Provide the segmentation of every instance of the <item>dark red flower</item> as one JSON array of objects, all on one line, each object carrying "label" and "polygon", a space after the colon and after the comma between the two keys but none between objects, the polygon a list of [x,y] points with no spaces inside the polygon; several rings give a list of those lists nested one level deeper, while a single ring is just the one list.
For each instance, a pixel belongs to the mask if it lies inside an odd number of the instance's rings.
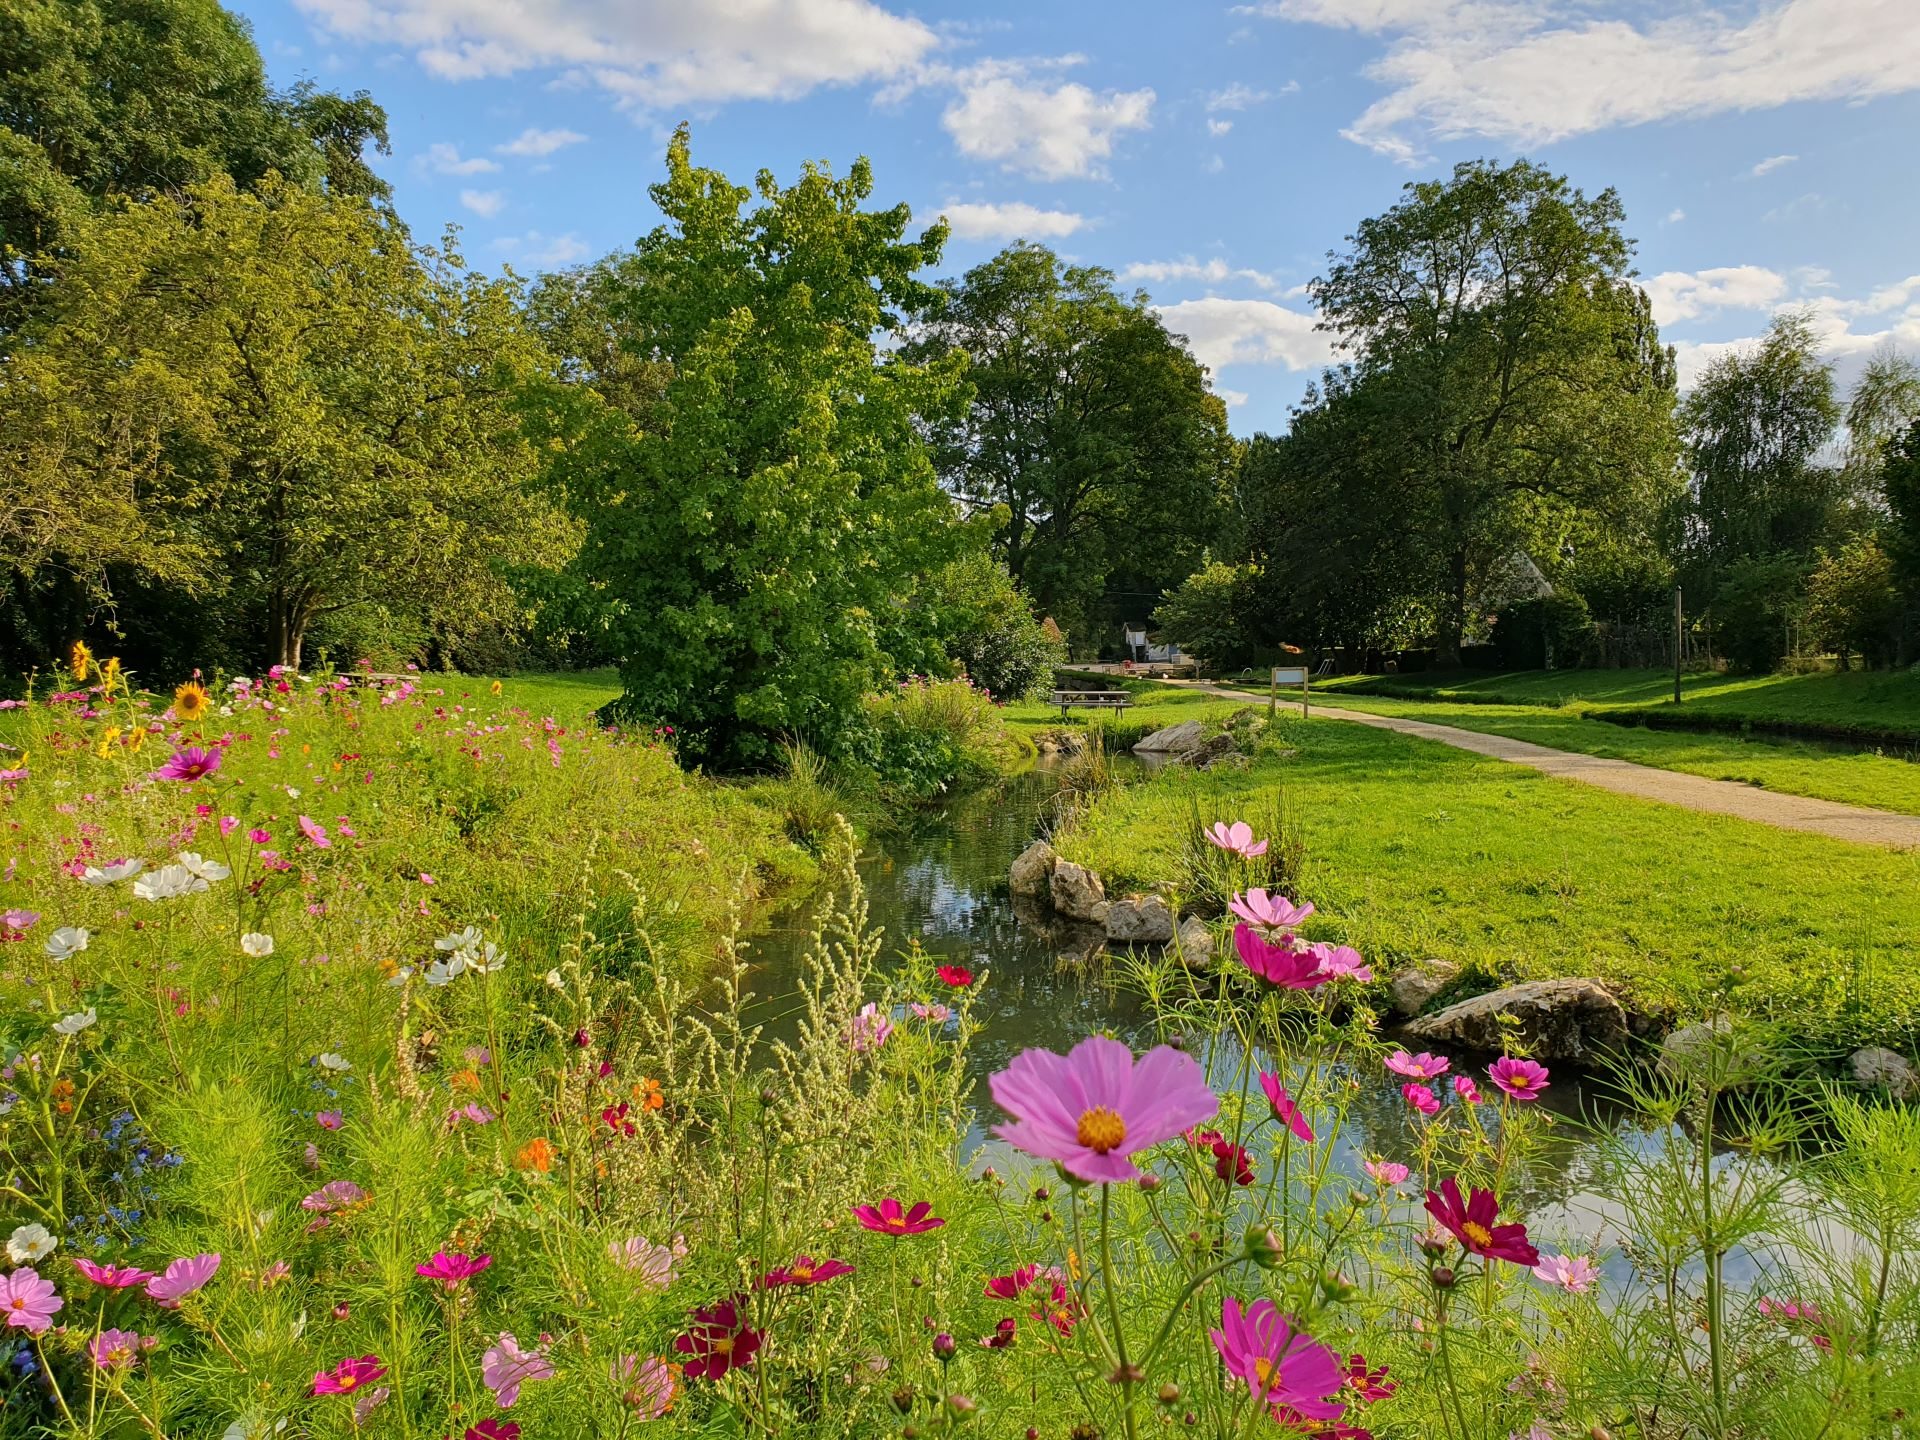
[{"label": "dark red flower", "polygon": [[852,1207],[851,1213],[864,1228],[879,1233],[897,1236],[908,1236],[921,1234],[944,1225],[946,1220],[931,1215],[931,1202],[919,1201],[907,1209],[897,1198],[887,1197],[878,1204]]},{"label": "dark red flower", "polygon": [[719,1379],[731,1370],[749,1365],[763,1341],[763,1335],[751,1327],[742,1311],[745,1303],[744,1296],[734,1296],[710,1306],[694,1310],[688,1331],[676,1337],[672,1345],[677,1352],[693,1357],[686,1362],[683,1373],[687,1379]]},{"label": "dark red flower", "polygon": [[1371,1370],[1363,1354],[1354,1353],[1349,1356],[1347,1387],[1354,1392],[1359,1402],[1369,1403],[1387,1398],[1397,1389],[1397,1383],[1388,1379],[1388,1367],[1383,1365]]},{"label": "dark red flower", "polygon": [[789,1286],[810,1286],[853,1273],[853,1266],[834,1259],[818,1260],[804,1254],[798,1256],[788,1265],[775,1268],[762,1277],[758,1283],[761,1289],[771,1289]]},{"label": "dark red flower", "polygon": [[1255,1178],[1248,1150],[1220,1138],[1211,1143],[1211,1152],[1215,1158],[1215,1172],[1217,1177],[1223,1180],[1232,1179],[1235,1184],[1242,1186],[1251,1186]]},{"label": "dark red flower", "polygon": [[972,971],[965,966],[951,965],[941,965],[936,968],[936,975],[944,983],[953,988],[963,988],[972,984],[975,978]]},{"label": "dark red flower", "polygon": [[1014,1342],[1017,1325],[1015,1318],[1007,1317],[997,1322],[994,1333],[988,1336],[982,1337],[979,1343],[984,1348],[996,1349],[1010,1347]]},{"label": "dark red flower", "polygon": [[522,1428],[514,1421],[502,1421],[489,1417],[464,1430],[463,1440],[517,1440]]},{"label": "dark red flower", "polygon": [[1471,1253],[1489,1259],[1504,1260],[1530,1268],[1540,1263],[1539,1251],[1527,1238],[1524,1224],[1496,1224],[1498,1204],[1493,1191],[1474,1189],[1463,1203],[1457,1181],[1450,1177],[1441,1183],[1440,1192],[1427,1191],[1425,1209]]},{"label": "dark red flower", "polygon": [[1307,1440],[1372,1440],[1372,1433],[1366,1428],[1337,1421],[1326,1421],[1306,1417],[1288,1405],[1275,1405],[1271,1413],[1275,1422]]},{"label": "dark red flower", "polygon": [[634,1123],[627,1118],[630,1106],[628,1102],[622,1101],[616,1106],[605,1107],[600,1113],[602,1120],[616,1133],[632,1136],[637,1133]]},{"label": "dark red flower", "polygon": [[1036,1264],[1019,1267],[1010,1275],[989,1278],[983,1292],[986,1297],[1006,1300],[1014,1299],[1028,1288],[1040,1274],[1040,1269]]}]

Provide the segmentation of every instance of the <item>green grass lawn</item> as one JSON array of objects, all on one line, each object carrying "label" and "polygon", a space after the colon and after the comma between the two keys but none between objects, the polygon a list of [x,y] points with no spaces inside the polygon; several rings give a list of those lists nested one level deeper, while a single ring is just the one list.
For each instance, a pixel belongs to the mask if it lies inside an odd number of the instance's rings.
[{"label": "green grass lawn", "polygon": [[1313,932],[1353,943],[1383,971],[1427,955],[1452,959],[1493,978],[1589,975],[1624,983],[1643,1007],[1695,1010],[1712,1004],[1732,986],[1738,1007],[1773,1016],[1804,1038],[1836,1043],[1910,1040],[1920,1033],[1920,976],[1909,963],[1920,924],[1920,855],[1892,853],[1622,797],[1428,742],[1339,722],[1290,719],[1248,770],[1170,771],[1102,799],[1056,843],[1065,856],[1092,865],[1123,888],[1176,881],[1180,838],[1197,804],[1205,819],[1257,814],[1278,788],[1304,836],[1307,856],[1298,896],[1319,906]]}]

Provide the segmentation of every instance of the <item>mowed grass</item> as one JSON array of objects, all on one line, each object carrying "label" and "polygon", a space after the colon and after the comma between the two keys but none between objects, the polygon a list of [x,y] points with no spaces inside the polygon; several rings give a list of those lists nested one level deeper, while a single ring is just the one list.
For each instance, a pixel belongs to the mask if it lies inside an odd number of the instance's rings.
[{"label": "mowed grass", "polygon": [[1912,963],[1920,927],[1920,856],[1872,849],[1614,795],[1431,743],[1335,721],[1289,719],[1247,770],[1170,771],[1101,799],[1055,842],[1065,856],[1092,866],[1121,888],[1178,883],[1180,837],[1194,817],[1227,819],[1258,812],[1278,789],[1305,838],[1306,859],[1298,897],[1319,907],[1308,933],[1353,943],[1384,973],[1425,956],[1462,963],[1487,981],[1587,974],[1619,983],[1648,1011],[1696,1012],[1724,1002],[1774,1018],[1806,1040],[1829,1044],[1910,1043],[1920,1031],[1920,976]]}]

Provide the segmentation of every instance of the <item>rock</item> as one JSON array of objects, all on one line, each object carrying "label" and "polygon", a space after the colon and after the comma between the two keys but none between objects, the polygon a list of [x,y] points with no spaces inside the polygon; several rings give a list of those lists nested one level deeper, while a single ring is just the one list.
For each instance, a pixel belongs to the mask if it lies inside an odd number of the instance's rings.
[{"label": "rock", "polygon": [[1885,1090],[1896,1100],[1920,1099],[1920,1074],[1908,1059],[1884,1047],[1867,1047],[1856,1051],[1849,1057],[1848,1067],[1854,1081],[1862,1087]]},{"label": "rock", "polygon": [[1760,1052],[1741,1048],[1736,1041],[1730,1048],[1727,1039],[1733,1028],[1729,1020],[1723,1016],[1708,1021],[1692,1023],[1674,1030],[1663,1039],[1657,1064],[1659,1071],[1670,1076],[1705,1070],[1712,1063],[1719,1067],[1713,1078],[1724,1088],[1738,1088],[1752,1083],[1765,1067],[1765,1057]]},{"label": "rock", "polygon": [[1390,1006],[1395,1014],[1410,1017],[1420,1014],[1434,998],[1450,985],[1458,973],[1458,966],[1436,959],[1427,959],[1395,974],[1389,982]]},{"label": "rock", "polygon": [[1187,916],[1179,924],[1176,943],[1177,958],[1187,967],[1193,969],[1204,968],[1211,960],[1213,948],[1213,934],[1210,926],[1197,916]]},{"label": "rock", "polygon": [[1010,869],[1009,885],[1012,895],[1019,898],[1037,898],[1048,894],[1057,856],[1045,840],[1036,840],[1015,859]]},{"label": "rock", "polygon": [[1166,902],[1156,895],[1130,897],[1109,903],[1105,920],[1106,939],[1111,943],[1164,945],[1174,938],[1173,916]]},{"label": "rock", "polygon": [[[1520,983],[1454,1004],[1432,1015],[1421,1017],[1403,1027],[1402,1034],[1411,1041],[1489,1052],[1503,1048],[1510,1033],[1519,1037],[1530,1055],[1543,1060],[1583,1061],[1621,1046],[1629,1032],[1628,1015],[1618,999],[1595,979],[1569,978]],[[1500,1024],[1498,1016],[1508,1012],[1520,1022],[1512,1032]]]},{"label": "rock", "polygon": [[1055,910],[1069,918],[1100,924],[1105,924],[1107,908],[1103,884],[1099,876],[1086,868],[1064,859],[1056,859],[1050,879],[1050,892]]},{"label": "rock", "polygon": [[1176,763],[1187,764],[1203,770],[1210,768],[1219,760],[1236,752],[1236,743],[1232,734],[1222,733],[1205,740],[1198,746],[1180,753],[1176,756]]},{"label": "rock", "polygon": [[1204,727],[1199,720],[1189,720],[1153,732],[1132,746],[1134,753],[1145,754],[1184,754],[1199,747],[1205,739]]}]

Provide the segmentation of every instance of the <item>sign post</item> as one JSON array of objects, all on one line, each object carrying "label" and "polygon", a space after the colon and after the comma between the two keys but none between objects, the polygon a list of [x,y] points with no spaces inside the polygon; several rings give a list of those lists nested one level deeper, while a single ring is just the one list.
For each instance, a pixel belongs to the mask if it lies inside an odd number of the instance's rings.
[{"label": "sign post", "polygon": [[1271,670],[1269,716],[1273,716],[1277,711],[1278,688],[1282,685],[1298,685],[1301,690],[1302,718],[1307,718],[1309,714],[1309,703],[1310,673],[1306,666],[1293,667],[1275,667]]}]

